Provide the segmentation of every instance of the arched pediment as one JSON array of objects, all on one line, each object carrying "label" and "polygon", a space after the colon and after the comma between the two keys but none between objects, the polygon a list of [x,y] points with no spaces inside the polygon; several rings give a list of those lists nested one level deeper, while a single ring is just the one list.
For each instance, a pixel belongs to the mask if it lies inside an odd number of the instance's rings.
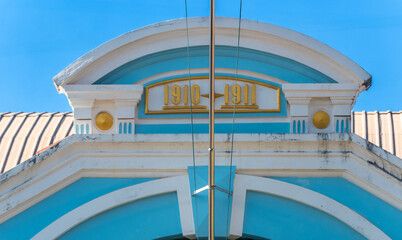
[{"label": "arched pediment", "polygon": [[[217,133],[231,133],[233,112],[242,120],[237,122],[238,126],[234,128],[236,133],[281,133],[350,132],[351,121],[350,112],[358,94],[370,86],[371,76],[351,60],[323,43],[291,30],[265,23],[242,19],[240,37],[238,29],[239,20],[234,18],[218,18],[216,22],[216,51],[215,62],[217,81],[215,90],[217,94],[215,108],[218,118],[222,118],[216,128]],[[207,118],[208,108],[209,29],[208,18],[191,18],[186,25],[186,19],[173,20],[152,25],[122,35],[102,45],[78,59],[55,77],[54,82],[59,91],[66,94],[74,111],[74,129],[77,134],[189,133],[192,128],[186,120],[192,112],[197,119]],[[95,118],[102,112],[109,114],[114,123],[111,128],[102,130],[95,124]],[[329,121],[322,129],[313,125],[312,116],[320,111],[325,113]],[[206,133],[208,128],[202,119],[194,129],[196,133]]]},{"label": "arched pediment", "polygon": [[[355,63],[342,54],[323,43],[297,32],[270,24],[248,20],[242,20],[240,43],[241,50],[239,55],[240,59],[247,59],[247,54],[260,53],[261,62],[269,63],[272,68],[279,67],[280,69],[268,71],[264,74],[271,76],[276,74],[279,78],[284,77],[286,82],[306,82],[302,79],[307,75],[319,82],[334,82],[354,84],[360,86],[368,86],[371,76]],[[107,75],[122,66],[126,66],[136,60],[142,62],[138,65],[143,65],[158,53],[164,56],[158,60],[169,60],[176,58],[180,51],[187,47],[186,30],[186,19],[178,19],[151,25],[122,35],[100,46],[78,59],[52,79],[60,92],[60,87],[72,84],[92,84],[98,82],[108,82]],[[225,57],[225,48],[233,60],[236,56],[236,50],[228,51],[228,49],[237,47],[238,19],[221,17],[216,20],[217,33],[216,37],[218,64],[220,56]],[[189,19],[189,46],[195,49],[195,53],[203,55],[202,48],[209,45],[208,30],[208,18],[202,17]],[[296,74],[289,80],[283,73],[286,68]],[[201,63],[200,68],[206,68],[205,63]],[[253,61],[260,61],[254,55]],[[234,69],[237,65],[233,64],[230,68]],[[187,69],[186,63],[181,69]],[[245,69],[252,72],[256,69]],[[190,68],[198,68],[196,64]],[[221,67],[229,67],[224,65],[224,60]],[[173,53],[167,57],[166,53]],[[144,75],[138,74],[138,78]],[[194,54],[192,50],[190,54]]]},{"label": "arched pediment", "polygon": [[[245,75],[252,73],[273,77],[277,83],[337,83],[333,79],[312,68],[288,58],[248,48],[240,48],[238,53],[236,47],[230,46],[219,45],[215,47],[215,60],[216,74],[228,74],[237,68]],[[113,70],[92,84],[134,84],[145,81],[152,76],[182,71],[186,71],[189,67],[188,61],[193,72],[198,73],[207,73],[209,65],[209,46],[206,45],[202,46],[194,46],[187,49],[186,47],[167,50],[147,55],[131,61]],[[189,51],[190,57],[187,56]],[[237,60],[237,53],[239,59]]]}]

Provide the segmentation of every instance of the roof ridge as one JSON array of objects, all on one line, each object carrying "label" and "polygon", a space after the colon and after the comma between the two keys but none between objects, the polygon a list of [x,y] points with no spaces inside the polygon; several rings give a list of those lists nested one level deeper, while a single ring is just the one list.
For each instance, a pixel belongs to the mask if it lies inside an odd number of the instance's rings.
[{"label": "roof ridge", "polygon": [[387,114],[385,113],[394,113],[392,114],[396,113],[399,114],[397,113],[402,113],[402,110],[396,111],[387,110],[381,111],[376,110],[372,111],[366,111],[362,110],[364,111],[352,111],[352,115],[354,113],[364,113],[364,112],[369,114],[370,113],[379,113],[379,114],[383,113]]},{"label": "roof ridge", "polygon": [[56,114],[54,113],[59,114],[68,114],[73,113],[72,111],[64,112],[33,112],[35,111],[28,112],[24,112],[21,111],[17,112],[4,112],[0,113],[0,116],[8,115],[7,116],[21,115],[25,116],[27,114]]}]

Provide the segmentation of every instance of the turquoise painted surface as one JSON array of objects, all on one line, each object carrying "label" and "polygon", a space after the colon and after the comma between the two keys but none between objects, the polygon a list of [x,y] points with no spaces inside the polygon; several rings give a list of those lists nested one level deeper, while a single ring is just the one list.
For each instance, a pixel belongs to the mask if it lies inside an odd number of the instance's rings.
[{"label": "turquoise painted surface", "polygon": [[[245,70],[260,73],[281,79],[290,83],[334,83],[335,81],[318,71],[296,61],[269,53],[259,51],[246,48],[239,48],[239,62],[238,66],[240,70]],[[177,48],[150,54],[127,63],[117,68],[98,80],[93,84],[132,84],[151,76],[165,72],[188,69],[187,48]],[[236,69],[237,48],[228,46],[216,46],[216,68],[221,68]],[[208,55],[208,46],[195,46],[190,48],[190,68],[208,68],[209,64]]]},{"label": "turquoise painted surface", "polygon": [[[226,237],[228,233],[228,227],[231,225],[229,220],[231,215],[232,197],[218,190],[215,190],[215,237]],[[192,197],[193,214],[196,231],[196,236],[201,239],[202,239],[208,236],[208,191],[206,190]],[[230,166],[216,166],[215,171],[215,185],[227,190],[231,189],[232,192],[236,166],[233,166],[230,170]],[[191,191],[192,192],[205,186],[208,184],[208,166],[197,166],[195,167],[188,167],[188,171]]]},{"label": "turquoise painted surface", "polygon": [[152,180],[154,180],[149,178],[82,178],[31,207],[0,225],[0,239],[11,239],[15,240],[22,239],[28,239],[32,237],[41,230],[60,217],[79,206],[98,197],[118,189]]},{"label": "turquoise painted surface", "polygon": [[393,239],[402,239],[402,233],[401,229],[402,223],[402,212],[396,208],[350,182],[342,178],[288,178],[280,177],[275,179],[298,185],[311,190],[318,192],[331,198],[350,208],[368,220],[379,228],[390,237]]},{"label": "turquoise painted surface", "polygon": [[291,240],[296,239],[301,240],[305,239],[312,240],[319,240],[323,239],[330,240],[334,239],[351,240],[365,239],[364,237],[342,222],[331,216],[323,212],[316,209],[292,200],[268,194],[250,191],[247,191],[245,210],[243,232],[246,234],[272,239]]},{"label": "turquoise painted surface", "polygon": [[[135,132],[138,134],[187,134],[191,133],[191,124],[135,124]],[[290,133],[290,123],[236,123],[234,129],[236,133]],[[215,124],[215,133],[232,133],[232,126],[231,122],[226,124]],[[194,133],[208,133],[209,131],[208,124],[194,124],[193,129]]]},{"label": "turquoise painted surface", "polygon": [[[287,116],[287,101],[283,92],[281,90],[281,96],[280,107],[281,111],[276,113],[236,113],[234,117],[276,117]],[[138,117],[141,118],[190,118],[190,114],[157,114],[145,115],[145,94],[143,94],[141,100],[138,105]],[[281,85],[276,83],[264,80],[257,78],[250,77],[242,75],[238,75],[239,78],[243,78],[260,82],[272,85],[281,88]],[[147,86],[156,83],[178,78],[187,77],[189,75],[177,75],[175,76],[163,78],[147,83],[143,86]],[[224,118],[232,118],[234,113],[216,113],[217,118],[223,117]],[[208,113],[193,113],[193,116],[199,117],[203,117],[208,118]],[[237,77],[233,74],[221,74],[217,73],[216,76]],[[192,77],[197,76],[208,76],[203,74],[192,74]]]},{"label": "turquoise painted surface", "polygon": [[165,236],[171,236],[174,238],[181,235],[182,231],[181,226],[178,202],[176,193],[167,193],[142,199],[119,206],[97,215],[78,225],[62,235],[59,239],[110,239],[141,239],[148,240],[161,238],[166,239],[170,239]]}]

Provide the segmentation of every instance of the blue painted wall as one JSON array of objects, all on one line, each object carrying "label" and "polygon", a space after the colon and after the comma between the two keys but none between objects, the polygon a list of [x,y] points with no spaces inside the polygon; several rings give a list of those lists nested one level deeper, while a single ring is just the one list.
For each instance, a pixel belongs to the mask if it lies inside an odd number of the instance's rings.
[{"label": "blue painted wall", "polygon": [[[244,235],[276,239],[362,239],[361,235],[340,221],[318,210],[294,201],[272,195],[254,192],[247,192],[244,228]],[[67,239],[93,236],[97,238],[101,236],[111,239],[116,236],[120,239],[124,239],[139,233],[140,229],[153,229],[158,226],[157,230],[151,231],[148,239],[159,238],[167,239],[180,237],[181,227],[176,193],[160,195],[126,204],[95,216],[66,233],[63,238]],[[83,204],[98,197],[118,189],[152,180],[145,178],[138,179],[128,178],[83,178],[61,190],[0,225],[0,239],[29,239],[52,222],[66,213]],[[292,178],[280,177],[275,179],[297,185],[323,194],[345,205],[364,217],[378,227],[393,239],[402,239],[400,228],[402,224],[402,213],[398,209],[342,178]],[[207,190],[196,197],[192,197],[194,219],[198,227],[198,236],[206,236],[207,226]],[[231,200],[227,194],[217,191],[216,209],[217,219],[217,236],[225,236],[227,229],[227,215],[231,213]],[[190,166],[188,171],[191,191],[201,188],[207,184],[207,166],[197,166],[195,172],[197,187],[194,180],[194,169]],[[216,182],[218,186],[229,189],[229,166],[218,166],[216,172]],[[233,189],[235,166],[232,170],[231,188]]]},{"label": "blue painted wall", "polygon": [[[228,234],[230,225],[230,221],[232,201],[232,196],[218,190],[215,190],[215,236],[225,238]],[[196,231],[196,236],[201,239],[203,239],[208,236],[208,189],[192,197],[192,203],[194,220]],[[216,185],[224,189],[233,191],[233,186],[236,166],[228,167],[230,166],[216,166],[215,171],[215,185]],[[197,166],[195,167],[189,167],[188,170],[191,192],[201,188],[208,184],[208,166]]]},{"label": "blue painted wall", "polygon": [[28,239],[32,237],[41,230],[60,217],[79,206],[98,197],[118,189],[152,180],[154,180],[149,178],[82,178],[31,207],[0,225],[0,239],[11,239],[15,240],[22,239]]},{"label": "blue painted wall", "polygon": [[[275,239],[365,239],[360,234],[338,220],[326,214],[308,206],[283,198],[267,194],[252,192],[248,192],[247,198],[244,229],[244,236],[255,236]],[[315,178],[305,178],[277,177],[272,179],[274,179],[294,184],[309,189],[327,196],[350,208],[371,222],[393,239],[402,239],[402,232],[399,227],[402,225],[402,212],[398,209],[389,204],[359,187],[342,178],[333,178],[329,177]],[[332,230],[325,226],[321,226],[322,222],[331,225]],[[263,221],[265,221],[265,226],[257,225]],[[304,224],[316,226],[311,229]],[[313,219],[306,219],[304,216],[313,217]],[[298,236],[303,230],[306,234]],[[286,225],[290,222],[292,222],[291,226]],[[286,229],[289,231],[283,231],[280,229]],[[298,229],[301,225],[302,229]]]},{"label": "blue painted wall", "polygon": [[[136,59],[121,66],[112,71],[93,84],[133,84],[145,78],[161,73],[180,70],[184,70],[189,68],[207,68],[209,65],[208,50],[208,46],[195,46],[190,48],[190,67],[187,58],[187,48],[182,48],[172,49],[155,53]],[[238,65],[239,69],[255,72],[271,76],[292,83],[335,83],[335,81],[320,72],[313,69],[307,66],[292,60],[268,53],[245,48],[239,48],[239,61]],[[290,133],[290,125],[286,122],[274,123],[236,124],[235,129],[235,133]],[[136,133],[148,134],[163,133],[191,133],[191,126],[182,124],[174,125],[165,125],[161,124],[153,125],[143,125],[135,125]],[[216,46],[216,68],[236,69],[237,48],[228,46]],[[277,113],[236,113],[236,117],[283,117],[287,116],[287,104],[283,92],[281,92],[281,111]],[[138,118],[185,118],[190,119],[190,114],[161,114],[145,115],[144,95],[138,106]],[[231,124],[217,124],[216,129],[217,133],[230,133],[232,129]],[[194,133],[208,133],[208,126],[201,124],[194,127]],[[267,83],[280,87],[282,87],[278,84],[246,76],[238,76],[240,77]],[[217,113],[216,117],[230,118],[234,115],[230,113]],[[163,81],[173,78],[184,77],[188,75],[181,75],[157,80],[151,83]],[[201,113],[195,113],[194,117],[203,117],[207,118],[209,114]],[[217,72],[216,75],[221,76],[234,76],[233,74],[221,73]],[[197,76],[201,74],[193,74],[193,76]]]},{"label": "blue painted wall", "polygon": [[[235,123],[234,133],[290,133],[290,123]],[[135,132],[139,134],[191,134],[191,124],[136,124],[135,127]],[[231,133],[233,126],[230,122],[226,124],[215,124],[215,133]],[[193,129],[194,133],[208,133],[209,129],[208,124],[194,124]]]},{"label": "blue painted wall", "polygon": [[287,182],[318,192],[331,198],[350,208],[368,220],[379,228],[385,233],[393,239],[402,239],[402,233],[401,229],[402,223],[402,212],[398,209],[348,181],[342,178],[294,178],[280,177],[275,179]]},{"label": "blue painted wall", "polygon": [[[265,52],[244,48],[239,48],[239,62],[238,66],[240,70],[245,70],[259,73],[278,78],[291,83],[334,83],[335,81],[322,73],[296,61]],[[187,48],[177,48],[150,54],[127,63],[117,68],[94,83],[96,84],[132,84],[151,76],[165,72],[188,69]],[[216,68],[221,68],[236,69],[237,48],[228,46],[216,46]],[[208,51],[209,46],[195,46],[190,48],[190,68],[208,68],[209,64]]]},{"label": "blue painted wall", "polygon": [[285,198],[263,193],[249,191],[247,192],[243,231],[246,234],[272,239],[291,240],[297,239],[320,240],[324,239],[329,240],[334,239],[351,240],[366,239],[344,223],[329,215],[316,209],[300,203]]},{"label": "blue painted wall", "polygon": [[92,239],[117,239],[121,240],[126,239],[141,239],[148,240],[160,238],[167,239],[166,236],[179,237],[182,232],[180,220],[180,216],[178,202],[176,193],[169,193],[138,200],[109,210],[97,215],[78,225],[62,235],[59,239],[81,239],[85,240]]},{"label": "blue painted wall", "polygon": [[[239,53],[239,69],[265,74],[292,83],[335,83],[334,80],[315,70],[307,66],[289,59],[268,53],[245,48],[240,48]],[[165,72],[188,69],[187,52],[187,48],[178,48],[152,54],[136,59],[117,68],[98,80],[93,84],[132,84],[151,76]],[[236,124],[234,129],[236,133],[290,133],[290,124],[287,122],[279,122],[277,123],[260,123]],[[162,124],[137,124],[134,132],[143,134],[174,133],[191,133],[191,126],[188,124],[176,124],[172,125]],[[235,47],[223,46],[216,46],[216,67],[221,68],[236,69],[236,64],[237,50]],[[207,68],[209,64],[208,55],[208,46],[196,46],[190,48],[190,68]],[[283,92],[281,92],[281,111],[277,113],[236,113],[236,118],[243,117],[287,117],[287,103]],[[185,118],[190,119],[190,114],[159,114],[145,115],[144,95],[138,106],[138,118]],[[232,129],[232,124],[216,124],[216,133],[231,133]],[[208,133],[208,126],[205,124],[194,125],[194,133]],[[240,77],[258,81],[281,87],[279,84],[246,76],[238,76]],[[145,85],[180,77],[185,77],[188,75],[180,75],[156,80]],[[217,113],[216,118],[232,118],[234,114],[228,113]],[[203,117],[207,118],[209,114],[201,113],[195,113],[194,117]],[[222,73],[217,72],[217,76],[229,76],[236,77],[232,74]],[[191,76],[197,76],[203,74],[194,74]]]}]

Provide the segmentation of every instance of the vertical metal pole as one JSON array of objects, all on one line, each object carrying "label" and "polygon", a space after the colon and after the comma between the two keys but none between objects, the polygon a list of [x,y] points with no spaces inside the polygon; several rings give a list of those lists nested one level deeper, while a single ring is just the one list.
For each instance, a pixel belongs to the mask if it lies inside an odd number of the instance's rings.
[{"label": "vertical metal pole", "polygon": [[215,109],[215,0],[210,0],[210,46],[209,50],[210,64],[209,68],[210,71],[209,76],[210,74],[209,105],[209,167],[209,188],[208,201],[209,219],[208,223],[209,227],[208,238],[210,240],[214,240],[215,224],[215,215],[214,217],[215,209],[215,171],[215,160],[214,137],[214,131]]}]

